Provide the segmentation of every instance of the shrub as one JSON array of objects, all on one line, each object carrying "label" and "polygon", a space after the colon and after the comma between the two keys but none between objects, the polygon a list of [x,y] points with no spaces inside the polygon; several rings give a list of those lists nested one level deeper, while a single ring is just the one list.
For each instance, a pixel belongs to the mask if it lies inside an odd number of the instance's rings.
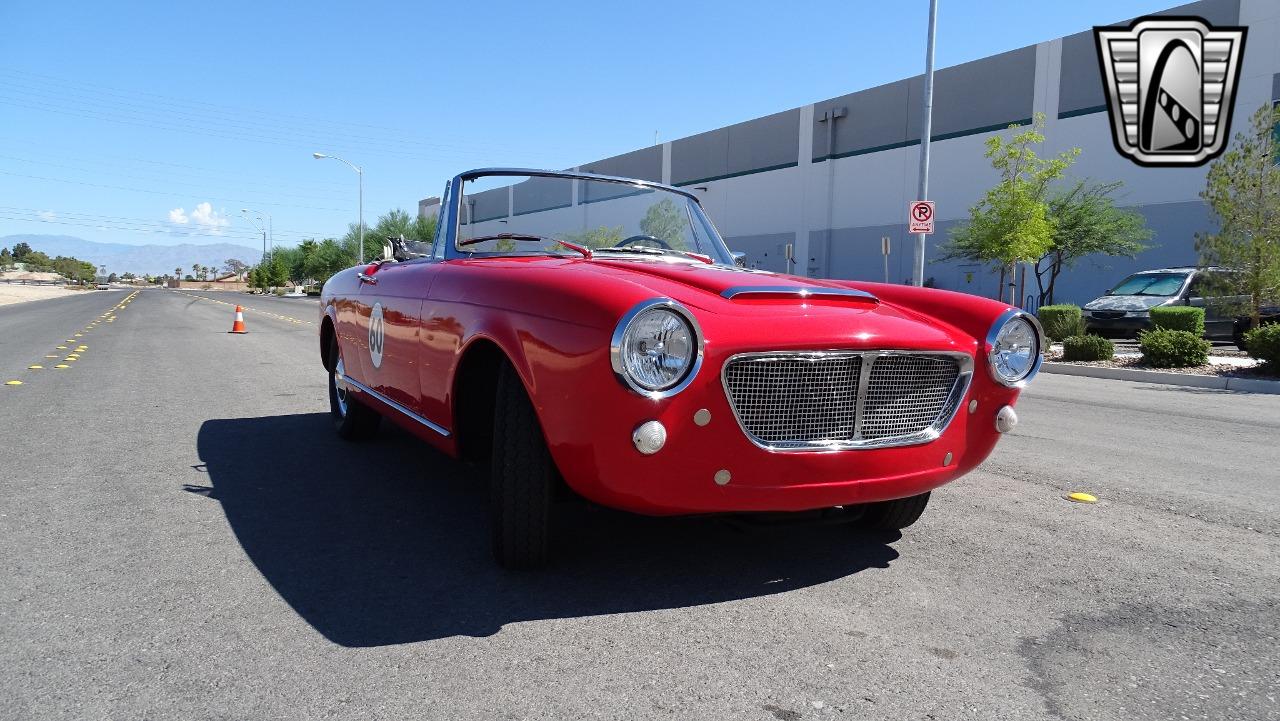
[{"label": "shrub", "polygon": [[286,295],[286,288],[277,288],[273,291],[275,296],[282,297]]},{"label": "shrub", "polygon": [[1148,365],[1155,367],[1191,367],[1207,364],[1211,344],[1195,333],[1181,330],[1157,329],[1144,332],[1139,336],[1139,345],[1143,355],[1143,361]]},{"label": "shrub", "polygon": [[1205,332],[1205,310],[1199,307],[1185,306],[1157,306],[1150,310],[1151,320],[1156,328],[1161,329],[1184,331],[1192,333],[1199,337],[1203,336]]},{"label": "shrub", "polygon": [[1110,360],[1114,355],[1114,344],[1108,339],[1098,336],[1082,334],[1068,337],[1063,340],[1064,353],[1063,360],[1068,361],[1087,361]]},{"label": "shrub", "polygon": [[1280,375],[1280,323],[1272,323],[1248,331],[1245,335],[1247,349],[1250,356],[1263,362],[1265,371],[1274,375]]},{"label": "shrub", "polygon": [[1084,327],[1081,308],[1074,305],[1047,305],[1039,308],[1037,315],[1047,336],[1056,341],[1062,341],[1067,338],[1084,335]]}]

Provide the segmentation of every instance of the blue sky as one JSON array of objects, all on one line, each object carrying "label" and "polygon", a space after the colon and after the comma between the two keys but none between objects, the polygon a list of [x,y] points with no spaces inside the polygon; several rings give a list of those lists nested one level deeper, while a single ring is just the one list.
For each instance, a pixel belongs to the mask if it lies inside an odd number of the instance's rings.
[{"label": "blue sky", "polygon": [[[339,162],[311,159],[313,150],[336,154],[365,167],[365,222],[395,206],[414,213],[418,198],[438,194],[446,178],[465,168],[492,165],[568,167],[652,144],[655,131],[666,141],[923,72],[927,2],[687,2],[281,3],[64,2],[5,0],[0,15],[0,234],[45,233],[124,243],[234,242],[256,247],[261,236],[239,213],[243,207],[272,213],[276,243],[293,244],[304,237],[340,236],[356,215],[356,176]],[[1170,1],[972,2],[940,0],[937,66],[952,65],[1171,6]]]}]

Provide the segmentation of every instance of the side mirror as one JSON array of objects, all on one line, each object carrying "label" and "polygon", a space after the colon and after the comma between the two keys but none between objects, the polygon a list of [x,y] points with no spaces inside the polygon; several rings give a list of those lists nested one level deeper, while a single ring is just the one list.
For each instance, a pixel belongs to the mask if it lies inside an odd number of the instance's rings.
[{"label": "side mirror", "polygon": [[731,255],[736,266],[741,267],[746,267],[746,253],[742,251],[731,251]]}]

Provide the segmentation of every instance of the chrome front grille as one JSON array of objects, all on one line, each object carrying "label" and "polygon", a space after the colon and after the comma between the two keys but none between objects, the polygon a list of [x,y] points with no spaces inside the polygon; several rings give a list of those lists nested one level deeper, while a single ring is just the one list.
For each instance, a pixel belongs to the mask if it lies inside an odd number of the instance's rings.
[{"label": "chrome front grille", "polygon": [[794,356],[745,358],[728,363],[724,375],[740,422],[752,436],[767,444],[785,444],[816,439],[850,440],[854,438],[861,360],[858,356],[823,357]]},{"label": "chrome front grille", "polygon": [[724,364],[722,378],[728,398],[741,427],[756,444],[769,449],[786,450],[881,447],[927,442],[937,437],[953,417],[967,389],[972,371],[972,358],[962,353],[920,353],[904,351],[828,351],[753,353],[735,355]]},{"label": "chrome front grille", "polygon": [[876,358],[872,366],[866,396],[863,417],[860,427],[862,439],[894,438],[919,432],[933,425],[943,410],[959,375],[959,367],[954,358],[917,355],[892,355]]}]

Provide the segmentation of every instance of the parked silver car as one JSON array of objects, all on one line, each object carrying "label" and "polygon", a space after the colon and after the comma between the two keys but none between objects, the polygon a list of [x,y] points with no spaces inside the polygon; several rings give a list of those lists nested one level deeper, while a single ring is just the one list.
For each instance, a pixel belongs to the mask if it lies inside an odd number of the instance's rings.
[{"label": "parked silver car", "polygon": [[1232,272],[1222,268],[1176,267],[1142,271],[1129,276],[1102,296],[1083,305],[1083,317],[1087,331],[1107,336],[1134,337],[1141,331],[1153,328],[1149,310],[1156,306],[1185,305],[1206,308],[1206,338],[1232,341],[1236,317],[1235,308],[1244,301],[1243,297],[1220,295],[1214,276]]}]

